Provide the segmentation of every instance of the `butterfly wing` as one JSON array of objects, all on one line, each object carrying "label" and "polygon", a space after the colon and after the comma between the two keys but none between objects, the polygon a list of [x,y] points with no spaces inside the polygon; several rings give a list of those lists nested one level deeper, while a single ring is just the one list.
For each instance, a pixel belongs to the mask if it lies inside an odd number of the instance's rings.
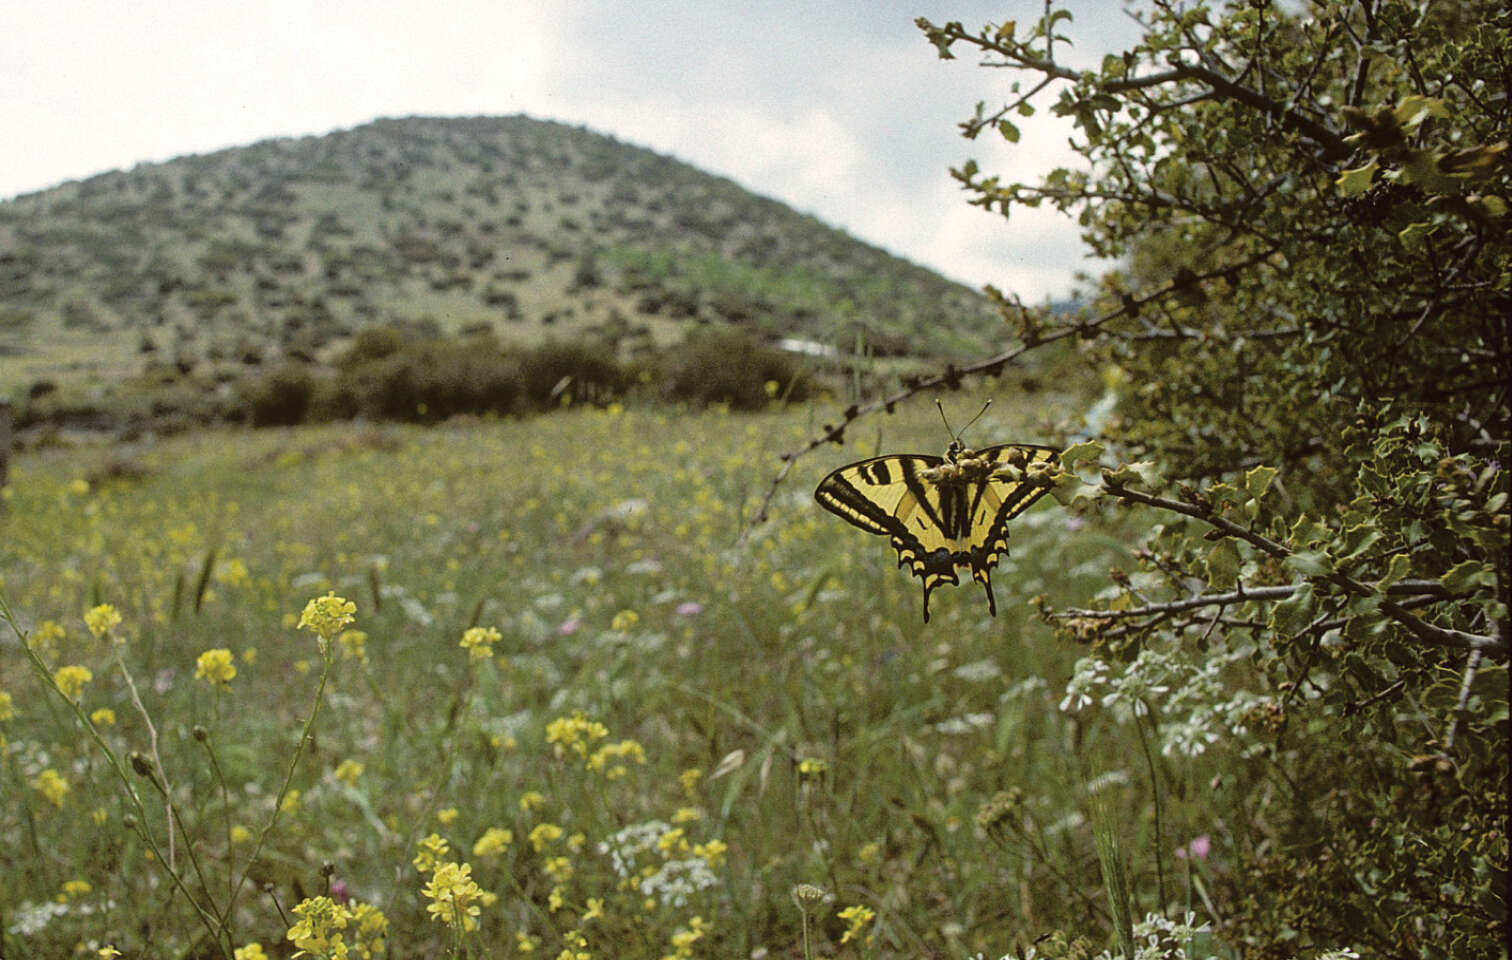
[{"label": "butterfly wing", "polygon": [[[841,467],[825,478],[814,492],[819,503],[852,524],[871,533],[888,536],[902,566],[907,565],[923,583],[925,622],[929,620],[929,596],[940,583],[959,584],[957,568],[966,565],[987,592],[990,612],[995,615],[995,603],[990,582],[990,570],[1007,551],[1007,522],[1042,496],[1046,489],[1022,478],[1022,468],[1032,462],[1053,460],[1055,449],[1022,444],[1002,444],[976,452],[975,457],[991,465],[979,477],[946,481],[939,479],[937,469],[946,463],[939,457],[910,454],[876,457]],[[1019,468],[998,473],[999,465]]]}]

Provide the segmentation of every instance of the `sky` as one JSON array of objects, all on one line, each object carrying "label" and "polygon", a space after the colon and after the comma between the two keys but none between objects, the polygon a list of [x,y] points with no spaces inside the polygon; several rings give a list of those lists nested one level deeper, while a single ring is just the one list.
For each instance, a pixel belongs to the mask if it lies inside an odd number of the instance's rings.
[{"label": "sky", "polygon": [[[1022,181],[1077,159],[1065,145],[1071,128],[1045,114],[1023,122],[1018,146],[986,134],[970,143],[956,129],[982,99],[992,110],[1010,96],[1011,71],[984,68],[962,47],[958,60],[942,61],[914,24],[916,16],[974,27],[1011,18],[1026,24],[1044,11],[1041,0],[439,0],[423,4],[409,0],[50,0],[9,10],[0,47],[0,199],[110,170],[284,136],[318,135],[385,116],[527,115],[581,125],[685,160],[977,288],[988,282],[1034,303],[1067,296],[1076,270],[1096,270],[1082,258],[1076,226],[1053,211],[1017,211],[1010,222],[971,206],[948,170],[972,157],[987,171]],[[1085,67],[1132,42],[1135,28],[1115,0],[1072,0],[1074,48],[1058,59]]]}]

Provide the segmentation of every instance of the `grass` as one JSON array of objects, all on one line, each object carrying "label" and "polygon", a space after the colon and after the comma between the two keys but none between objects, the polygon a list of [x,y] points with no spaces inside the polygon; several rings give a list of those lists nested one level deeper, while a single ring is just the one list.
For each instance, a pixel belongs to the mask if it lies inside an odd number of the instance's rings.
[{"label": "grass", "polygon": [[[100,471],[101,450],[36,450],[15,461],[0,547],[2,590],[47,671],[78,664],[92,673],[73,710],[7,635],[0,644],[3,765],[0,769],[0,955],[38,958],[114,943],[128,956],[212,956],[256,941],[272,956],[288,956],[294,904],[329,891],[377,906],[388,919],[388,955],[556,956],[567,948],[598,957],[803,956],[944,957],[1013,949],[1054,928],[1112,942],[1087,789],[1095,777],[1114,810],[1137,911],[1156,909],[1152,865],[1213,817],[1205,765],[1161,766],[1164,836],[1156,847],[1145,759],[1133,728],[1057,707],[1081,649],[1052,637],[1029,601],[1041,593],[1059,607],[1085,601],[1128,554],[1112,517],[1080,527],[1048,499],[1016,523],[1012,555],[995,571],[1000,615],[989,620],[979,587],[938,591],[926,629],[917,582],[895,568],[893,551],[817,508],[809,493],[826,470],[882,448],[936,450],[945,440],[934,411],[921,405],[871,441],[806,458],[773,502],[773,519],[736,550],[736,539],[779,462],[814,430],[803,410],[746,416],[609,409],[427,429],[332,426],[287,432],[209,432],[112,455],[135,469]],[[362,641],[333,641],[328,658],[298,619],[307,602],[331,591],[354,602]],[[101,747],[165,780],[178,822],[170,866],[211,919],[171,890],[166,804],[147,778],[126,774],[143,805],[132,804]],[[479,894],[475,931],[439,922],[425,909],[451,889],[465,908],[471,894],[445,862],[468,863]],[[1030,439],[1026,413],[1014,424],[1001,401],[971,437]],[[237,673],[224,685],[195,675],[199,656],[227,649]],[[105,638],[92,637],[81,615],[108,602],[123,619]],[[470,627],[497,629],[492,658],[473,657],[458,644]],[[290,761],[317,702],[324,705],[290,777]],[[824,894],[800,910],[789,892],[805,882]],[[434,833],[449,846],[427,863],[419,842]]]}]

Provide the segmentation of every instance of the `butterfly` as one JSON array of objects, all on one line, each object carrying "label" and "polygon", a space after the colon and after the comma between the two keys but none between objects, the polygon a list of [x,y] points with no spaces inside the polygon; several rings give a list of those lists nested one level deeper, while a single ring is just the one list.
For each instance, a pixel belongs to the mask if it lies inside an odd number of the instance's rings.
[{"label": "butterfly", "polygon": [[1032,505],[1052,487],[1050,468],[1059,462],[1056,448],[1033,444],[998,444],[975,451],[964,446],[957,435],[942,457],[920,454],[885,455],[851,463],[830,473],[814,490],[820,505],[861,529],[889,537],[902,565],[923,581],[923,618],[928,623],[930,592],[941,583],[959,584],[957,567],[970,567],[974,579],[985,587],[991,615],[997,613],[989,572],[1007,552],[1008,522]]}]

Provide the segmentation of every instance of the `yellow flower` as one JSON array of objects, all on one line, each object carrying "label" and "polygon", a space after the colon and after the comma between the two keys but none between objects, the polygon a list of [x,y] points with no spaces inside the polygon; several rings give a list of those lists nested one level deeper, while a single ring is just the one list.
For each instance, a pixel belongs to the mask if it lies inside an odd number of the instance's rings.
[{"label": "yellow flower", "polygon": [[589,897],[587,900],[587,909],[580,920],[585,923],[591,920],[604,918],[604,899]]},{"label": "yellow flower", "polygon": [[233,954],[233,960],[267,960],[267,957],[259,943],[253,942],[243,947],[235,948]]},{"label": "yellow flower", "polygon": [[337,635],[346,625],[355,622],[356,605],[352,602],[336,596],[332,590],[324,596],[310,600],[304,609],[299,620],[298,627],[311,629],[320,638],[322,651],[331,639]]},{"label": "yellow flower", "polygon": [[28,645],[46,659],[50,658],[56,654],[58,644],[66,635],[64,628],[53,620],[43,620],[28,638]]},{"label": "yellow flower", "polygon": [[255,664],[258,653],[257,647],[250,647],[245,649],[241,655],[242,661],[249,666]]},{"label": "yellow flower", "polygon": [[545,801],[544,796],[536,791],[528,791],[520,796],[519,805],[520,809],[525,812],[538,811],[543,808]]},{"label": "yellow flower", "polygon": [[821,778],[827,770],[827,763],[823,760],[815,758],[806,758],[800,762],[798,771],[801,780]]},{"label": "yellow flower", "polygon": [[286,813],[291,813],[299,808],[301,793],[298,789],[291,788],[286,793],[280,805],[280,811]]},{"label": "yellow flower", "polygon": [[513,834],[511,830],[497,827],[491,827],[476,841],[472,848],[472,857],[486,857],[502,853],[513,841]]},{"label": "yellow flower", "polygon": [[[122,953],[112,945],[107,945],[101,947],[96,951],[96,955],[103,960],[113,960],[113,958],[122,956]],[[234,960],[241,960],[239,956]]]},{"label": "yellow flower", "polygon": [[252,836],[251,832],[247,827],[237,824],[232,826],[230,833],[230,839],[233,844],[242,844],[248,842]]},{"label": "yellow flower", "polygon": [[448,807],[437,812],[436,816],[438,821],[444,826],[449,826],[456,820],[459,814],[457,808],[453,807]]},{"label": "yellow flower", "polygon": [[492,645],[500,641],[503,637],[496,628],[490,627],[486,628],[472,627],[465,631],[459,646],[468,650],[471,659],[487,659],[493,656]]},{"label": "yellow flower", "polygon": [[84,614],[86,624],[92,635],[96,638],[100,638],[106,635],[122,623],[122,616],[111,604],[101,604],[91,609]]},{"label": "yellow flower", "polygon": [[92,673],[85,667],[77,665],[68,665],[60,668],[55,672],[54,679],[55,684],[61,693],[70,700],[77,700],[82,693],[84,686],[92,680]]},{"label": "yellow flower", "polygon": [[561,885],[558,884],[553,886],[548,895],[548,912],[554,913],[562,907],[565,902]]},{"label": "yellow flower", "polygon": [[88,493],[90,489],[88,481],[82,478],[76,478],[67,485],[68,492],[77,496],[82,496]]},{"label": "yellow flower", "polygon": [[477,925],[476,917],[482,912],[477,904],[484,892],[471,878],[471,866],[465,863],[446,862],[439,865],[428,883],[422,889],[423,895],[432,901],[426,908],[434,919],[453,927],[460,921],[465,931],[475,929]]},{"label": "yellow flower", "polygon": [[516,931],[516,948],[519,952],[523,953],[534,952],[538,943],[538,939],[522,931]]},{"label": "yellow flower", "polygon": [[59,902],[65,902],[69,899],[84,895],[90,892],[92,888],[88,881],[78,880],[70,880],[63,883],[58,899]]},{"label": "yellow flower", "polygon": [[570,880],[574,872],[570,859],[564,856],[546,858],[542,868],[556,883],[563,884]]},{"label": "yellow flower", "polygon": [[537,852],[542,851],[546,845],[562,837],[564,832],[562,827],[549,823],[542,823],[532,829],[528,838],[530,843]]},{"label": "yellow flower", "polygon": [[698,786],[703,776],[702,770],[695,768],[687,768],[679,776],[680,784],[686,796],[690,799],[696,799]]},{"label": "yellow flower", "polygon": [[640,620],[638,615],[634,610],[626,609],[620,611],[613,616],[611,623],[611,629],[615,631],[622,632],[626,631],[633,627]]},{"label": "yellow flower", "polygon": [[97,826],[102,826],[108,821],[108,812],[103,808],[96,808],[91,814],[91,820]]},{"label": "yellow flower", "polygon": [[30,783],[32,787],[42,794],[44,798],[57,807],[61,808],[70,789],[69,783],[56,771],[51,768],[47,768],[40,772]]},{"label": "yellow flower", "polygon": [[90,720],[96,727],[113,726],[116,722],[116,716],[113,710],[109,708],[100,708],[90,713]]},{"label": "yellow flower", "polygon": [[365,645],[368,638],[366,632],[359,630],[344,630],[337,636],[337,643],[342,652],[342,660],[355,659],[366,665],[369,661],[366,651]]},{"label": "yellow flower", "polygon": [[348,954],[341,931],[345,929],[349,920],[349,912],[326,895],[306,899],[292,909],[299,922],[287,931],[286,939],[293,942],[300,952],[322,957],[344,957]]},{"label": "yellow flower", "polygon": [[344,759],[336,768],[333,774],[335,778],[349,786],[354,786],[357,780],[365,770],[363,763],[350,759]]},{"label": "yellow flower", "polygon": [[580,756],[586,757],[589,743],[607,737],[609,730],[601,723],[590,720],[580,711],[575,711],[570,717],[558,717],[547,723],[546,731],[546,742],[554,746],[555,755],[559,758],[563,756],[566,749],[571,749]]},{"label": "yellow flower", "polygon": [[0,722],[11,721],[14,717],[12,696],[7,692],[0,690]]},{"label": "yellow flower", "polygon": [[724,842],[716,838],[702,844],[695,844],[692,849],[693,855],[706,861],[710,868],[717,868],[722,862],[728,847]]},{"label": "yellow flower", "polygon": [[679,824],[693,822],[702,819],[703,814],[701,809],[693,807],[682,807],[675,812],[672,818],[672,822]]},{"label": "yellow flower", "polygon": [[866,906],[856,905],[840,910],[837,916],[842,920],[846,921],[848,925],[841,938],[841,943],[845,943],[857,938],[863,928],[875,919],[875,912]]},{"label": "yellow flower", "polygon": [[227,685],[237,674],[230,649],[218,648],[204,651],[197,658],[195,679],[202,678],[213,684]]},{"label": "yellow flower", "polygon": [[377,955],[382,953],[385,947],[384,939],[387,935],[388,923],[386,916],[377,907],[358,901],[353,901],[349,910],[351,926],[355,928],[356,939],[351,948],[364,960],[372,960]]},{"label": "yellow flower", "polygon": [[418,842],[419,851],[412,862],[421,873],[433,871],[436,866],[449,851],[449,843],[437,834],[433,833]]}]

